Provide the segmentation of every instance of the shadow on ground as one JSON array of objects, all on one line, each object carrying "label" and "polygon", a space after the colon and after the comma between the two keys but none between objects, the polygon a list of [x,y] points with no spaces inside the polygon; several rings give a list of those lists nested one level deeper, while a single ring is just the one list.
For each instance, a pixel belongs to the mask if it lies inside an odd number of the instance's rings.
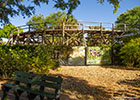
[{"label": "shadow on ground", "polygon": [[[105,87],[99,86],[95,86],[88,84],[88,82],[84,80],[80,79],[76,77],[69,76],[65,76],[60,74],[57,74],[58,76],[62,76],[64,80],[63,79],[62,90],[62,94],[66,94],[73,97],[74,95],[75,97],[73,98],[76,98],[76,100],[109,100],[109,98],[111,98],[110,92],[109,91],[107,92]],[[69,100],[68,98],[67,100]]]},{"label": "shadow on ground", "polygon": [[[128,80],[122,80],[118,82],[118,84],[122,84],[129,85],[133,87],[140,87],[140,78],[136,78],[138,79]],[[139,91],[140,93],[140,90]]]},{"label": "shadow on ground", "polygon": [[114,92],[114,96],[119,96],[123,94],[125,97],[130,97],[138,99],[140,99],[140,78],[135,78],[137,79],[129,80],[123,80],[116,82],[121,85],[125,85],[129,87],[128,90],[120,90],[115,93]]}]

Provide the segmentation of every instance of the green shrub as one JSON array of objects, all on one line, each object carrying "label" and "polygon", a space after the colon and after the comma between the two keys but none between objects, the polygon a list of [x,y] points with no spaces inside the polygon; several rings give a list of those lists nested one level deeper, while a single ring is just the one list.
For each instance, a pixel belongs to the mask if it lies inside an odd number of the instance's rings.
[{"label": "green shrub", "polygon": [[128,36],[130,35],[123,37],[122,37],[120,41],[124,41],[122,42],[126,43],[130,42],[131,39],[140,38],[140,35],[138,34],[133,34],[135,35],[132,35]]},{"label": "green shrub", "polygon": [[121,62],[127,66],[131,66],[140,67],[140,38],[134,38],[136,39],[131,39],[130,42],[129,42],[125,44],[124,45],[120,50],[120,54],[123,61]]},{"label": "green shrub", "polygon": [[50,69],[57,67],[59,66],[56,66],[56,62],[52,59],[51,60],[52,54],[51,56],[52,52],[51,54],[52,51],[48,51],[48,46],[40,45],[35,48],[33,53],[32,54],[32,65],[33,71],[38,72],[43,72],[44,73]]},{"label": "green shrub", "polygon": [[62,45],[58,46],[46,45],[37,45],[39,46],[33,45],[16,45],[10,46],[0,45],[0,75],[6,77],[10,77],[12,76],[14,71],[16,70],[27,71],[25,72],[32,71],[42,73],[42,72],[44,73],[48,71],[49,69],[53,69],[58,67],[59,66],[58,59],[56,59],[55,49],[56,50],[57,50],[61,56],[67,54],[67,50],[70,48]]}]

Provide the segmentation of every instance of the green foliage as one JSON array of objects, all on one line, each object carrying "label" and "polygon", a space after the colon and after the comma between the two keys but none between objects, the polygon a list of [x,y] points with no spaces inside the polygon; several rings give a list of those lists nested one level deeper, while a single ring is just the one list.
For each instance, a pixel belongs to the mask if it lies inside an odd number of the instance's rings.
[{"label": "green foliage", "polygon": [[[48,46],[42,45],[37,45],[39,46],[31,45],[16,45],[10,46],[0,45],[0,56],[1,54],[0,61],[0,73],[2,76],[9,77],[13,75],[13,72],[15,72],[15,70],[19,70],[29,72],[27,71],[32,71],[36,72],[43,73],[47,72],[49,69],[53,69],[58,67],[59,66],[58,59],[54,56],[57,54],[53,51],[58,50],[60,54],[61,55],[65,55],[68,49],[65,49],[62,48],[69,48],[70,47],[60,46],[56,46],[46,45]],[[62,49],[63,49],[64,50],[60,50]]]},{"label": "green foliage", "polygon": [[59,67],[54,65],[56,64],[51,57],[52,52],[51,54],[52,51],[48,52],[48,48],[47,50],[48,46],[38,45],[40,46],[35,47],[34,51],[32,55],[32,65],[33,69],[32,70],[36,72],[43,72],[44,73],[50,69],[57,67]]},{"label": "green foliage", "polygon": [[76,7],[80,4],[80,0],[67,0],[69,1],[65,0],[53,0],[57,3],[54,5],[54,7],[59,8],[62,10],[68,9],[68,14],[72,14],[71,13],[75,8],[76,10]]},{"label": "green foliage", "polygon": [[[13,35],[18,33],[18,30],[14,25],[10,24],[8,24],[6,25],[3,26],[3,29],[0,30],[0,39],[2,37],[9,38],[9,35],[11,31],[13,31]],[[20,28],[19,29],[20,29],[20,32],[24,31]]]},{"label": "green foliage", "polygon": [[[0,7],[0,12],[1,10],[0,17],[1,20],[0,21],[2,23],[9,23],[9,17],[14,17],[21,14],[23,17],[28,16],[28,17],[32,15],[33,14],[35,10],[35,6],[39,6],[41,2],[42,3],[46,3],[47,5],[48,1],[49,0],[34,0],[28,1],[28,4],[30,5],[25,4],[24,0],[3,0],[2,2],[1,0]],[[33,5],[30,4],[32,3]]]},{"label": "green foliage", "polygon": [[[33,27],[33,29],[37,30],[46,29],[62,29],[63,23],[66,24],[70,24],[74,25],[79,23],[78,22],[72,15],[69,15],[64,12],[62,12],[58,11],[58,12],[50,14],[49,16],[45,17],[42,15],[36,16],[38,15],[31,17],[33,18],[26,23],[29,24]],[[69,27],[67,28],[71,28],[73,27]]]},{"label": "green foliage", "polygon": [[121,48],[125,47],[123,46],[127,44],[132,40],[136,40],[134,39],[140,38],[140,35],[136,34],[138,35],[135,35],[125,36],[118,40],[117,39],[117,43],[115,43],[113,47],[114,51],[114,64],[119,65],[124,65],[123,61],[122,63],[123,60],[121,56],[125,56],[124,55],[123,53],[119,53],[121,52]]},{"label": "green foliage", "polygon": [[100,29],[105,30],[105,27],[95,26],[89,26],[89,29],[93,29],[102,30]]},{"label": "green foliage", "polygon": [[[3,23],[9,23],[9,17],[14,17],[20,15],[24,16],[22,17],[27,17],[25,16],[29,17],[33,14],[35,13],[35,6],[40,6],[41,3],[43,3],[47,5],[49,1],[50,3],[50,1],[53,2],[54,2],[54,7],[57,8],[61,9],[62,10],[68,10],[68,12],[66,13],[71,14],[74,9],[76,9],[76,6],[77,8],[79,4],[80,6],[80,0],[51,0],[53,1],[49,0],[51,1],[47,0],[26,0],[28,1],[24,0],[3,0],[2,2],[1,0],[0,7],[0,12],[1,10],[0,17],[0,22]],[[115,8],[114,13],[116,12],[119,6],[120,0],[106,0],[111,4],[113,4],[114,8]],[[96,0],[100,3],[102,3],[105,1],[103,0]],[[26,1],[27,3],[24,2]]]},{"label": "green foliage", "polygon": [[[113,14],[114,13],[116,13],[118,9],[120,6],[121,5],[119,5],[121,0],[106,0],[111,4],[113,4],[114,10]],[[104,0],[98,0],[99,3],[103,4],[104,2]]]},{"label": "green foliage", "polygon": [[123,55],[118,53],[120,53],[120,49],[124,46],[123,45],[122,43],[116,43],[113,47],[114,50],[113,51],[114,64],[117,65],[123,65],[121,56]]},{"label": "green foliage", "polygon": [[39,16],[36,15],[32,17],[33,18],[26,23],[30,25],[31,25],[31,27],[35,30],[39,30],[47,28],[46,27],[45,23],[46,19],[43,15],[40,14]]},{"label": "green foliage", "polygon": [[113,45],[109,44],[101,44],[101,49],[102,47],[103,53],[101,63],[102,64],[107,65],[111,64],[111,46]]},{"label": "green foliage", "polygon": [[140,36],[139,34],[134,35],[126,36],[125,36],[120,39],[120,41],[123,41],[123,43],[127,43],[130,42],[131,39],[139,38]]},{"label": "green foliage", "polygon": [[123,24],[127,24],[127,30],[128,30],[134,33],[140,31],[140,6],[135,6],[137,7],[132,8],[134,9],[128,10],[125,12],[121,14],[120,13],[120,17],[119,15],[116,22],[117,24],[116,23],[117,27],[118,28],[124,28]]},{"label": "green foliage", "polygon": [[130,42],[129,42],[125,44],[124,45],[120,50],[120,54],[122,59],[124,60],[121,62],[127,66],[133,66],[140,67],[140,38],[134,38],[136,39],[131,39]]},{"label": "green foliage", "polygon": [[66,24],[70,24],[75,25],[76,24],[77,26],[78,22],[72,15],[69,15],[64,12],[62,12],[58,11],[58,12],[50,14],[50,15],[46,17],[46,23],[51,24],[52,24],[52,23],[56,25],[56,27],[54,28],[60,29],[61,28],[62,30],[63,22],[66,26]]},{"label": "green foliage", "polygon": [[[43,3],[47,5],[49,1],[50,0],[37,0],[25,1],[29,3],[27,4],[26,2],[26,5],[24,0],[6,0],[0,3],[1,14],[0,12],[0,14],[1,18],[0,16],[1,19],[0,22],[5,23],[9,23],[9,16],[12,17],[14,17],[21,14],[24,18],[26,16],[30,17],[33,14],[35,13],[35,6],[40,6],[41,3]],[[50,2],[54,2],[54,7],[56,8],[60,8],[62,10],[68,9],[68,14],[72,14],[71,13],[80,3],[80,1],[78,0],[67,0],[69,1],[63,0],[53,0]]]}]

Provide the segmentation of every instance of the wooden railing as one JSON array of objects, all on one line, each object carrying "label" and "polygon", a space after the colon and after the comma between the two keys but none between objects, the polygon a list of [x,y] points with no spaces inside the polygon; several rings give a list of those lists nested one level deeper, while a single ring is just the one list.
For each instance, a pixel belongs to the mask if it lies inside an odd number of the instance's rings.
[{"label": "wooden railing", "polygon": [[[83,21],[79,21],[79,22],[75,24],[71,24],[67,23],[68,24],[62,23],[58,25],[51,23],[53,24],[43,23],[38,23],[31,25],[33,24],[21,25],[23,26],[18,26],[17,29],[21,29],[24,31],[22,32],[27,32],[41,30],[55,30],[59,29],[72,30],[78,30],[82,29],[87,30],[102,30],[100,31],[111,30],[109,31],[114,30],[123,31],[125,32],[129,30],[127,27],[128,25],[120,23],[117,24],[115,23],[99,22],[93,22]],[[42,28],[39,26],[43,26]],[[16,30],[11,30],[14,31]],[[19,30],[18,32],[20,32]],[[91,28],[92,27],[94,28]]]}]

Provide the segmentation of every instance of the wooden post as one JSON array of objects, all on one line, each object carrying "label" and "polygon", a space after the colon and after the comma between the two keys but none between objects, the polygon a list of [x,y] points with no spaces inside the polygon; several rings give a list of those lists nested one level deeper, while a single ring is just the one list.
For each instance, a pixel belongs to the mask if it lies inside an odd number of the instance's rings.
[{"label": "wooden post", "polygon": [[52,34],[52,45],[54,45],[54,34]]},{"label": "wooden post", "polygon": [[12,45],[14,40],[13,39],[13,28],[10,34],[10,42],[11,40],[10,45]]},{"label": "wooden post", "polygon": [[63,33],[62,40],[62,44],[64,44],[65,34],[65,25],[63,21],[63,26],[62,35]]},{"label": "wooden post", "polygon": [[100,31],[102,32],[103,27],[103,23],[100,23]]},{"label": "wooden post", "polygon": [[37,34],[37,42],[39,43],[40,42],[39,39],[40,34]]},{"label": "wooden post", "polygon": [[126,32],[126,24],[124,24],[124,32]]},{"label": "wooden post", "polygon": [[44,37],[42,33],[42,37],[41,35],[42,39],[41,43],[44,44]]},{"label": "wooden post", "polygon": [[13,44],[13,31],[12,29],[9,35],[9,39],[7,43],[5,44],[8,45],[8,44],[11,45]]},{"label": "wooden post", "polygon": [[85,65],[86,67],[87,65],[87,58],[88,52],[88,48],[89,47],[85,46],[85,63],[84,61]]},{"label": "wooden post", "polygon": [[69,44],[68,40],[69,38],[67,34],[66,39],[66,43],[67,47]]},{"label": "wooden post", "polygon": [[84,33],[84,26],[85,28],[84,24],[82,24],[83,28],[82,28],[83,40],[83,46],[87,47],[86,46],[86,43],[84,35],[85,31]]},{"label": "wooden post", "polygon": [[19,39],[20,33],[20,29],[18,27],[18,33],[16,39],[17,43],[19,43]]},{"label": "wooden post", "polygon": [[45,28],[43,33],[42,34],[42,44],[45,44],[46,40],[45,42],[45,36],[47,28],[46,23],[44,23]]},{"label": "wooden post", "polygon": [[82,27],[83,40],[83,45],[85,48],[85,62],[84,63],[86,67],[87,64],[87,48],[89,47],[87,47],[84,35],[85,31],[84,33],[84,27],[85,27],[83,23],[82,25],[83,29]]},{"label": "wooden post", "polygon": [[112,41],[111,54],[111,60],[113,66],[114,64],[114,24],[112,24]]},{"label": "wooden post", "polygon": [[103,43],[104,42],[104,38],[103,34],[102,30],[103,32],[103,23],[100,23],[100,30],[101,40],[99,40]]},{"label": "wooden post", "polygon": [[31,25],[29,24],[28,34],[27,39],[27,44],[30,44],[30,31]]},{"label": "wooden post", "polygon": [[23,43],[24,45],[26,41],[25,40],[25,34],[23,34],[23,37],[24,41],[23,39]]}]

